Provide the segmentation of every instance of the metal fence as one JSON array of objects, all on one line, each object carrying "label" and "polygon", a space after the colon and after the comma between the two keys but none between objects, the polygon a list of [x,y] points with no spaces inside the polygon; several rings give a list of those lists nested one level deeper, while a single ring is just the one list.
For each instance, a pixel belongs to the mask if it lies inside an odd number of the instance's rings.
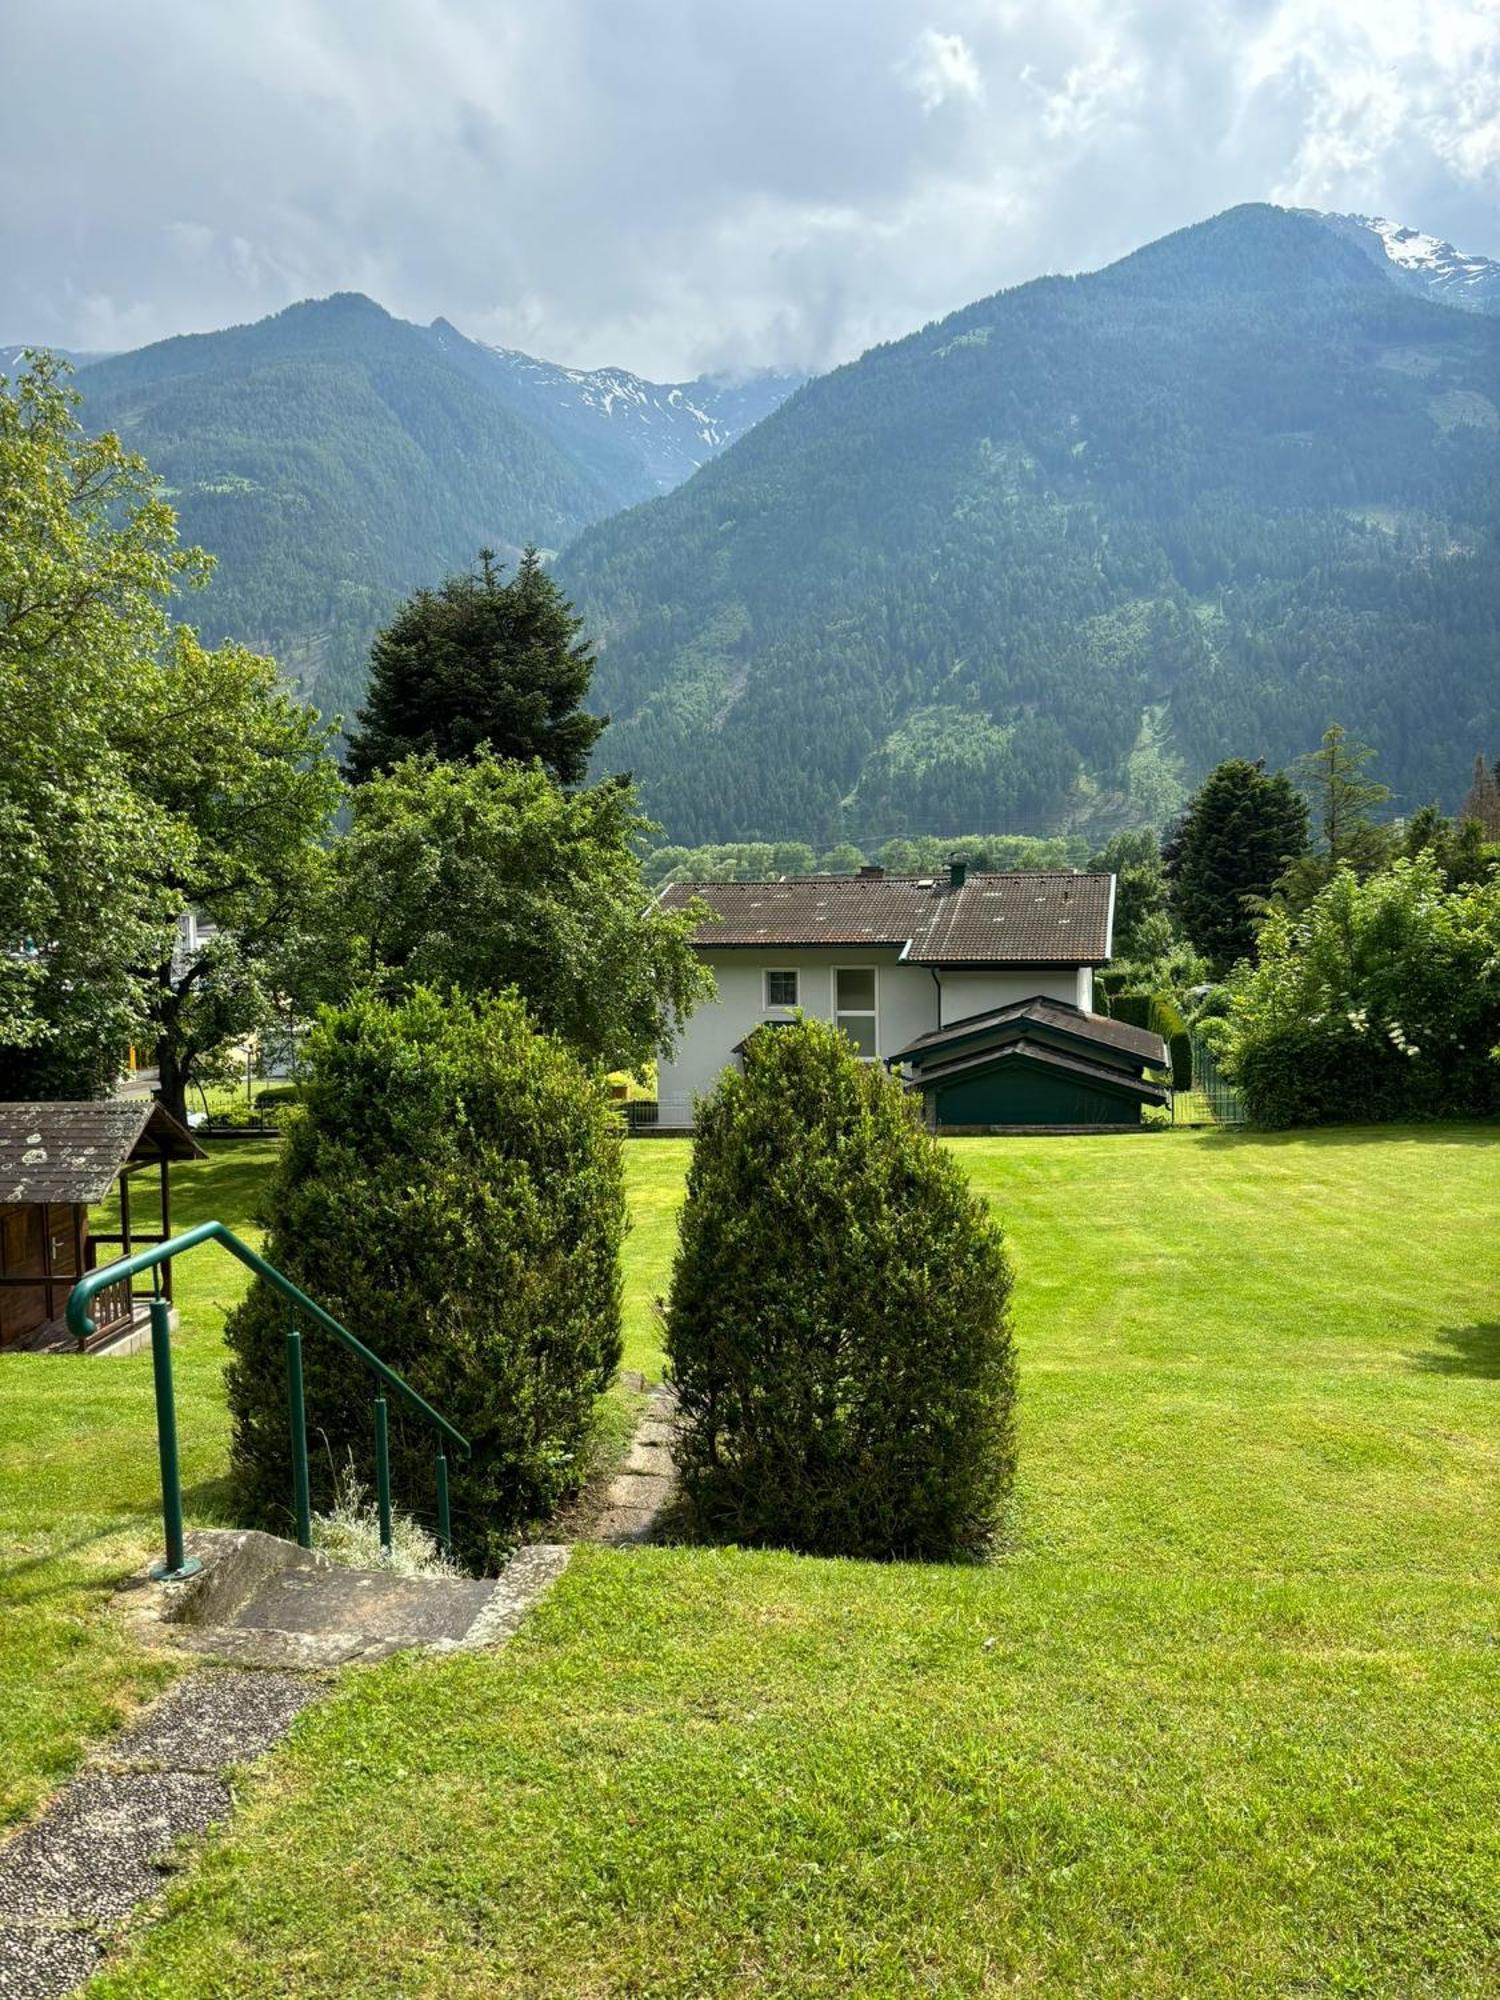
[{"label": "metal fence", "polygon": [[1189,1092],[1176,1091],[1173,1098],[1173,1123],[1180,1125],[1207,1125],[1238,1126],[1247,1123],[1247,1114],[1242,1097],[1225,1076],[1211,1050],[1198,1034],[1190,1034],[1192,1061],[1192,1088]]}]

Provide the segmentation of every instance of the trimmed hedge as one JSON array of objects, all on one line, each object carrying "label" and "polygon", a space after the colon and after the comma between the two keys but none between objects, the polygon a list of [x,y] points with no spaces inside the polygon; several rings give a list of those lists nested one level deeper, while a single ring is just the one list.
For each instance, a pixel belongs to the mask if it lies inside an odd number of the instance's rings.
[{"label": "trimmed hedge", "polygon": [[1368,1123],[1490,1115],[1500,1108],[1500,1072],[1485,1050],[1448,1053],[1442,1066],[1403,1054],[1385,1036],[1323,1021],[1315,1025],[1291,1026],[1243,1046],[1234,1057],[1234,1080],[1256,1125],[1272,1129],[1327,1123]]},{"label": "trimmed hedge", "polygon": [[940,1557],[983,1551],[999,1528],[1015,1469],[1015,1363],[1008,1314],[1011,1275],[998,1227],[950,1152],[933,1141],[900,1083],[856,1057],[848,1040],[826,1024],[805,1020],[750,1037],[742,1075],[729,1074],[701,1107],[667,1320],[667,1352],[680,1406],[679,1469],[692,1516],[706,1534],[826,1555]]},{"label": "trimmed hedge", "polygon": [[[537,1033],[514,997],[446,1001],[422,989],[398,1006],[365,997],[326,1018],[310,1039],[309,1064],[268,1199],[266,1255],[473,1441],[472,1461],[450,1460],[456,1553],[477,1570],[493,1566],[526,1523],[548,1515],[576,1484],[598,1397],[621,1355],[619,1251],[625,1226],[620,1138],[604,1092],[559,1044]],[[287,1305],[259,1279],[227,1323],[233,1476],[253,1517],[284,1533],[291,1516],[284,1357]],[[327,1507],[350,1451],[366,1484],[371,1483],[373,1378],[329,1336],[305,1327],[303,1342],[314,1506]],[[394,1497],[402,1508],[430,1520],[433,1497],[432,1435],[393,1398],[390,1407]]]},{"label": "trimmed hedge", "polygon": [[1173,1087],[1178,1092],[1189,1092],[1193,1086],[1193,1063],[1192,1036],[1188,1030],[1182,1029],[1171,1036],[1168,1043]]}]

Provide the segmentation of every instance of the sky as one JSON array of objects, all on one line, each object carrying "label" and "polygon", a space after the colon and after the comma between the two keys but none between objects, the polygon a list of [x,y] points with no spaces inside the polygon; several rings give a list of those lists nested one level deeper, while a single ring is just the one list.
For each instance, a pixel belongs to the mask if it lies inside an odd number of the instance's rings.
[{"label": "sky", "polygon": [[10,78],[0,130],[0,339],[109,350],[253,319],[305,297],[356,289],[418,322],[445,315],[471,335],[577,366],[623,365],[661,381],[764,367],[826,368],[986,294],[1045,272],[1090,269],[1164,233],[1249,199],[1384,215],[1500,256],[1500,0],[686,0],[0,0],[0,57]]}]

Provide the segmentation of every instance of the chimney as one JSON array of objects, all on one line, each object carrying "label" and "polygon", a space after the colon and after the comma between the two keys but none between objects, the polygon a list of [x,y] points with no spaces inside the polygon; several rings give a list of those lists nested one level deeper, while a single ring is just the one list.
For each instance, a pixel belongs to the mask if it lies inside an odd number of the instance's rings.
[{"label": "chimney", "polygon": [[876,880],[883,879],[885,871],[882,865],[864,864],[858,869],[859,879]]},{"label": "chimney", "polygon": [[965,861],[958,859],[951,859],[949,865],[949,886],[955,889],[963,887],[966,881],[967,865]]}]

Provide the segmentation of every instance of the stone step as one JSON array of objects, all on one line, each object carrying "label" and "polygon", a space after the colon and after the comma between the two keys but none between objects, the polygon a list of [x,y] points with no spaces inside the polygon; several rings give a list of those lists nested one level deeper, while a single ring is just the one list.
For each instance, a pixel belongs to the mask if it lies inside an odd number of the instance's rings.
[{"label": "stone step", "polygon": [[316,1636],[332,1632],[360,1633],[372,1638],[414,1645],[461,1641],[493,1594],[495,1579],[479,1580],[399,1576],[386,1571],[331,1567],[326,1570],[287,1569],[269,1577],[230,1622],[237,1630],[272,1630]]},{"label": "stone step", "polygon": [[377,1660],[410,1646],[444,1650],[489,1644],[511,1632],[525,1606],[558,1574],[568,1558],[565,1547],[542,1544],[520,1550],[498,1578],[403,1577],[386,1570],[339,1568],[289,1542],[255,1531],[198,1531],[188,1538],[189,1551],[205,1565],[200,1573],[180,1583],[154,1586],[151,1607],[174,1645],[240,1666],[306,1672]]}]

